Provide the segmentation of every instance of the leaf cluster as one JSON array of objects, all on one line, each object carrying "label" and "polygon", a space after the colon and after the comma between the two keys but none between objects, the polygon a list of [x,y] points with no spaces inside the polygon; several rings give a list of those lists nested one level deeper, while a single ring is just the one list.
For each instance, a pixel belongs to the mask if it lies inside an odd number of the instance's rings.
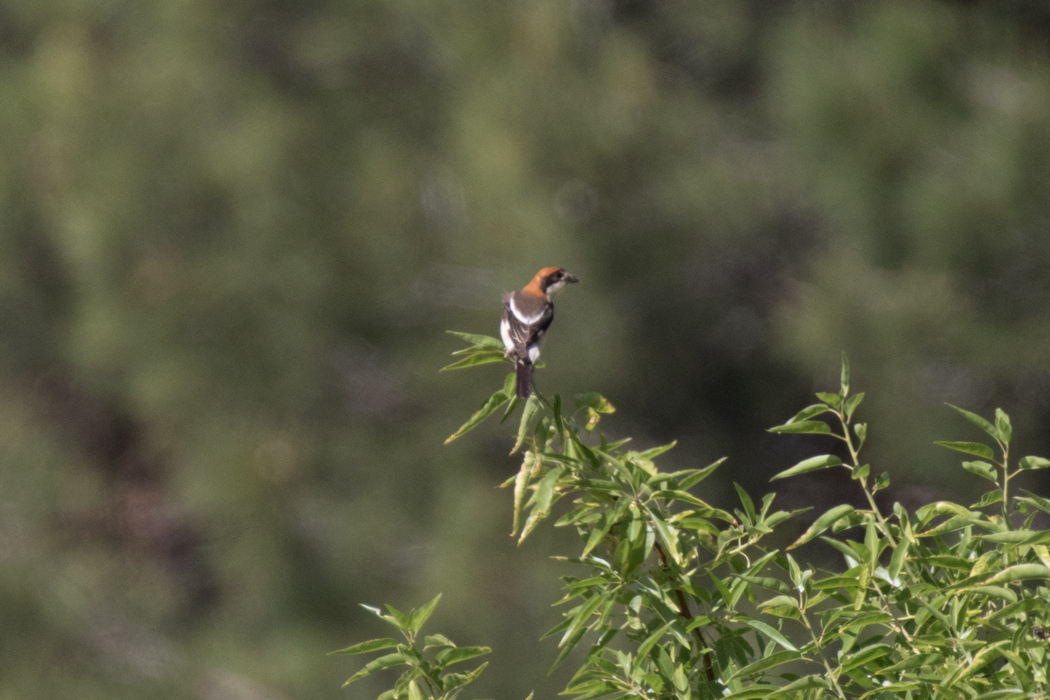
[{"label": "leaf cluster", "polygon": [[[564,693],[578,698],[715,699],[891,698],[984,700],[1046,697],[1050,616],[1050,530],[1037,528],[1036,517],[1050,515],[1050,500],[1032,493],[1010,494],[1010,482],[1021,472],[1050,466],[1044,457],[1010,458],[1011,422],[1001,409],[992,422],[959,407],[951,407],[987,434],[988,442],[940,442],[945,447],[980,459],[962,463],[964,470],[992,483],[992,488],[969,507],[941,500],[909,512],[897,502],[887,514],[879,509],[874,494],[890,485],[886,472],[877,477],[861,457],[868,425],[853,420],[865,394],[851,394],[849,360],[843,355],[839,392],[822,394],[772,433],[826,435],[841,445],[836,454],[813,455],[775,476],[774,481],[826,469],[846,469],[869,506],[836,505],[814,518],[802,535],[783,551],[764,545],[777,526],[803,511],[774,511],[772,492],[758,504],[738,485],[739,506],[729,511],[709,504],[693,491],[723,462],[672,472],[660,471],[655,460],[674,444],[639,451],[592,433],[601,416],[615,410],[600,394],[578,395],[569,410],[559,398],[534,395],[524,404],[512,453],[522,450],[521,469],[503,485],[513,488],[513,533],[522,541],[563,502],[555,527],[574,527],[581,543],[576,555],[555,557],[581,569],[578,575],[564,576],[563,619],[545,635],[559,639],[555,667],[583,643],[589,651]],[[517,407],[511,377],[451,439],[462,436],[506,403],[505,420]],[[830,571],[810,565],[794,550],[818,539],[839,553],[842,564]],[[465,359],[484,356],[496,340],[473,335]]]},{"label": "leaf cluster", "polygon": [[407,667],[396,680],[393,688],[380,695],[378,700],[422,700],[427,697],[436,700],[454,700],[467,685],[475,680],[487,666],[486,662],[465,673],[447,671],[450,666],[487,654],[491,651],[488,647],[474,646],[459,647],[443,634],[427,635],[421,648],[416,641],[424,623],[428,620],[441,598],[440,594],[424,605],[405,614],[387,604],[388,615],[373,606],[362,606],[398,630],[404,638],[404,643],[395,638],[378,638],[359,643],[330,653],[332,655],[357,655],[395,649],[368,663],[345,682],[344,687],[375,672],[402,666]]}]

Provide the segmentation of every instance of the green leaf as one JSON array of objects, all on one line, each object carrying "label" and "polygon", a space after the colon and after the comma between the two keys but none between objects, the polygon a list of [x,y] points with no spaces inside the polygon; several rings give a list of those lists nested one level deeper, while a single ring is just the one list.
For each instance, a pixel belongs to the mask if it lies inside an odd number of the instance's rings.
[{"label": "green leaf", "polygon": [[408,625],[408,629],[413,632],[418,632],[432,614],[443,594],[439,593],[431,600],[423,606],[412,611],[409,617]]},{"label": "green leaf", "polygon": [[859,441],[858,449],[865,442],[867,434],[867,423],[857,423],[853,425],[853,430]]},{"label": "green leaf", "polygon": [[525,501],[526,489],[533,469],[536,465],[536,455],[532,452],[528,452],[523,460],[522,464],[516,477],[514,477],[514,505],[511,537],[517,535],[521,512]]},{"label": "green leaf", "polygon": [[827,404],[821,403],[808,406],[800,411],[785,423],[788,424],[807,421],[832,409]]},{"label": "green leaf", "polygon": [[445,667],[484,655],[491,652],[490,647],[476,646],[466,646],[443,650],[437,654],[435,660],[440,666]]},{"label": "green leaf", "polygon": [[804,690],[821,689],[831,689],[831,684],[824,677],[817,675],[808,675],[799,678],[778,690],[778,696],[787,693],[792,693]]},{"label": "green leaf", "polygon": [[351,655],[362,654],[394,647],[399,643],[398,640],[390,638],[372,639],[371,640],[350,646],[336,651],[328,652],[328,655]]},{"label": "green leaf", "polygon": [[593,392],[575,395],[576,409],[587,407],[601,414],[613,414],[616,410],[615,406],[599,393]]},{"label": "green leaf", "polygon": [[480,350],[480,351],[442,367],[440,371],[457,370],[492,363],[501,362],[505,360],[504,352],[495,350]]},{"label": "green leaf", "polygon": [[887,488],[890,484],[890,477],[888,472],[884,472],[876,478],[875,482],[872,486],[872,493]]},{"label": "green leaf", "polygon": [[677,531],[669,526],[658,514],[650,512],[651,522],[665,549],[675,564],[680,566],[682,563],[678,547]]},{"label": "green leaf", "polygon": [[982,461],[971,461],[962,463],[963,468],[967,471],[989,480],[993,482],[997,482],[997,472],[995,467],[990,463]]},{"label": "green leaf", "polygon": [[943,663],[944,659],[943,655],[938,653],[927,653],[921,654],[908,655],[901,661],[891,666],[876,672],[879,675],[895,675],[901,672],[928,666],[932,667]]},{"label": "green leaf", "polygon": [[1050,499],[1044,498],[1026,490],[1021,491],[1027,495],[1024,497],[1018,497],[1014,500],[1028,504],[1045,513],[1050,515]]},{"label": "green leaf", "polygon": [[1012,434],[1012,426],[1008,415],[1000,408],[996,408],[995,415],[996,413],[996,427],[1000,434],[1002,442],[1009,444]]},{"label": "green leaf", "polygon": [[836,456],[832,455],[818,455],[802,461],[792,467],[777,474],[771,478],[771,481],[798,475],[809,472],[833,467],[842,466],[842,460]]},{"label": "green leaf", "polygon": [[795,548],[811,540],[821,534],[836,522],[854,511],[853,506],[846,504],[842,504],[832,508],[819,517],[796,542],[790,545],[789,549]]},{"label": "green leaf", "polygon": [[886,644],[873,644],[860,650],[853,654],[845,654],[840,661],[841,665],[840,672],[847,673],[850,671],[861,667],[892,652],[894,648]]},{"label": "green leaf", "polygon": [[534,393],[529,396],[524,406],[517,434],[515,443],[510,452],[511,456],[520,449],[524,443],[527,435],[529,426],[533,417],[539,409],[540,403],[538,395]]},{"label": "green leaf", "polygon": [[[797,612],[799,608],[799,601],[793,597],[785,594],[781,594],[769,599],[762,601],[757,607],[761,610],[766,610],[772,607],[785,607],[792,608]],[[783,584],[775,579],[767,579],[768,581]],[[754,580],[748,577],[749,582],[756,583]]]},{"label": "green leaf", "polygon": [[[453,331],[445,331],[449,334],[460,338],[474,345],[489,348],[503,350],[504,346],[501,339],[490,336]],[[461,350],[460,353],[465,351]]]},{"label": "green leaf", "polygon": [[833,409],[838,410],[842,407],[842,397],[838,394],[827,392],[817,392],[816,394],[817,398],[826,403]]},{"label": "green leaf", "polygon": [[1018,464],[1019,468],[1023,470],[1028,470],[1041,469],[1050,467],[1050,459],[1036,456],[1026,456],[1021,459]]},{"label": "green leaf", "polygon": [[934,444],[963,453],[969,454],[987,459],[994,459],[994,451],[989,447],[981,443],[958,441],[935,441]]},{"label": "green leaf", "polygon": [[553,498],[555,485],[565,471],[565,467],[558,467],[550,470],[538,484],[533,508],[525,523],[518,543],[521,544],[541,520],[547,517]]},{"label": "green leaf", "polygon": [[684,478],[679,484],[679,489],[684,490],[688,489],[705,479],[728,459],[724,457],[698,470],[690,470],[696,472],[691,475]]},{"label": "green leaf", "polygon": [[408,687],[408,700],[424,700],[424,697],[418,686],[418,685],[415,679],[414,679],[409,682]]},{"label": "green leaf", "polygon": [[750,685],[746,688],[728,695],[720,696],[720,700],[764,700],[771,697],[780,689],[775,686],[764,684]]},{"label": "green leaf", "polygon": [[920,507],[915,513],[916,521],[922,527],[935,517],[941,515],[968,516],[972,515],[971,511],[960,505],[947,501],[939,501]]},{"label": "green leaf", "polygon": [[989,585],[1027,579],[1037,578],[1046,579],[1050,578],[1050,569],[1041,564],[1019,564],[1007,568],[997,574],[986,582]]},{"label": "green leaf", "polygon": [[745,620],[744,623],[761,634],[790,651],[797,651],[797,648],[779,631],[767,624],[759,620]]},{"label": "green leaf", "polygon": [[998,503],[1002,502],[1003,498],[1003,493],[1001,489],[993,489],[983,494],[981,499],[971,507],[977,508],[981,508]]},{"label": "green leaf", "polygon": [[658,628],[647,637],[639,646],[636,653],[636,658],[643,658],[647,656],[652,649],[673,625],[677,623],[677,620],[671,620]]},{"label": "green leaf", "polygon": [[735,679],[746,677],[763,672],[781,665],[787,663],[803,658],[801,653],[796,650],[782,650],[753,662],[741,668],[726,679],[727,684]]},{"label": "green leaf", "polygon": [[384,604],[384,606],[390,614],[390,616],[396,626],[402,630],[406,630],[408,626],[409,622],[408,616],[392,606],[388,604]]},{"label": "green leaf", "polygon": [[752,499],[750,497],[744,489],[738,483],[733,482],[734,487],[743,506],[752,524],[756,518],[756,513]]},{"label": "green leaf", "polygon": [[[488,666],[488,662],[485,662],[473,670],[466,674],[453,673],[445,675],[441,680],[442,691],[446,692],[466,686],[475,680]],[[455,697],[454,693],[451,697]]]},{"label": "green leaf", "polygon": [[677,440],[670,443],[648,449],[639,453],[643,457],[650,460],[654,459],[658,456],[674,448],[677,444]]},{"label": "green leaf", "polygon": [[1003,436],[995,426],[985,419],[977,414],[961,408],[947,402],[948,406],[956,411],[968,420],[979,427],[991,436],[998,441],[1003,441]]},{"label": "green leaf", "polygon": [[579,628],[572,638],[564,642],[561,646],[561,650],[551,667],[551,671],[559,667],[578,644],[586,632],[586,628]]},{"label": "green leaf", "polygon": [[1001,689],[983,693],[975,697],[974,700],[1028,700],[1032,697],[1030,693],[1014,689]]},{"label": "green leaf", "polygon": [[844,350],[842,353],[842,366],[840,375],[841,395],[842,397],[846,397],[849,393],[850,381],[850,366],[847,354]]},{"label": "green leaf", "polygon": [[1009,588],[998,586],[976,586],[962,589],[956,592],[963,592],[997,598],[1007,601],[1009,603],[1017,603],[1017,595]]},{"label": "green leaf", "polygon": [[788,423],[768,429],[769,432],[788,434],[832,434],[831,428],[825,423],[821,421],[802,421],[794,423]]},{"label": "green leaf", "polygon": [[359,671],[350,677],[343,685],[344,688],[355,681],[365,677],[374,672],[395,666],[405,664],[408,662],[405,656],[400,653],[392,653],[378,658],[369,663]]},{"label": "green leaf", "polygon": [[442,634],[427,635],[424,640],[425,649],[437,647],[454,647],[456,646],[452,641]]},{"label": "green leaf", "polygon": [[[458,438],[477,427],[503,404],[507,402],[512,394],[507,394],[503,388],[493,394],[474,415],[454,433],[445,440],[444,444],[448,444]],[[515,377],[512,373],[510,376]]]},{"label": "green leaf", "polygon": [[902,539],[893,552],[889,565],[887,569],[887,573],[891,581],[896,581],[901,570],[910,545],[907,539]]},{"label": "green leaf", "polygon": [[603,513],[598,525],[593,528],[590,533],[584,549],[580,557],[585,557],[602,541],[612,527],[622,518],[630,503],[630,499],[622,497],[617,502],[615,509],[608,509]]},{"label": "green leaf", "polygon": [[852,396],[844,402],[844,412],[847,421],[851,419],[853,414],[866,395],[863,391]]}]

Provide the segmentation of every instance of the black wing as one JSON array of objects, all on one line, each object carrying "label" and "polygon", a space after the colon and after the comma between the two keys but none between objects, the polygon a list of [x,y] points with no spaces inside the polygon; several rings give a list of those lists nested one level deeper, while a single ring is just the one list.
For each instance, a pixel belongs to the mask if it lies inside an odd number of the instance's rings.
[{"label": "black wing", "polygon": [[553,305],[547,303],[540,315],[531,323],[524,322],[516,316],[510,306],[510,297],[503,306],[502,323],[513,346],[515,356],[527,358],[529,348],[538,344],[553,320]]}]

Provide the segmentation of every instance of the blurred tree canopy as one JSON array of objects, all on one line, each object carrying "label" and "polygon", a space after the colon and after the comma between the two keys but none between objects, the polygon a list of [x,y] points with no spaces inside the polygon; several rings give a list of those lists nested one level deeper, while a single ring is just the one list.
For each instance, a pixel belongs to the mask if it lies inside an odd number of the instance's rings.
[{"label": "blurred tree canopy", "polygon": [[[536,383],[545,392],[601,391],[621,408],[607,429],[643,441],[683,438],[673,457],[688,466],[728,454],[727,475],[756,491],[806,447],[764,433],[837,375],[839,350],[848,350],[870,422],[874,469],[890,471],[902,503],[916,489],[975,493],[979,484],[943,483],[951,458],[930,445],[964,431],[942,404],[1009,408],[1025,453],[1050,450],[1050,213],[1050,9],[1035,0],[814,1],[530,0],[515,3],[299,0],[0,0],[0,623],[0,697],[298,698],[339,696],[346,665],[323,656],[371,624],[357,602],[417,605],[443,590],[442,624],[460,643],[493,645],[493,664],[477,692],[503,698],[543,692],[553,651],[534,642],[551,621],[552,564],[542,557],[560,535],[539,533],[519,551],[509,538],[509,494],[491,489],[515,469],[506,432],[492,426],[480,442],[440,444],[503,378],[493,367],[490,386],[436,372],[456,345],[444,329],[496,334],[500,293],[520,286],[542,265],[563,265],[584,280],[562,298]],[[808,505],[829,497],[836,484],[814,479],[811,492],[782,495]]]}]

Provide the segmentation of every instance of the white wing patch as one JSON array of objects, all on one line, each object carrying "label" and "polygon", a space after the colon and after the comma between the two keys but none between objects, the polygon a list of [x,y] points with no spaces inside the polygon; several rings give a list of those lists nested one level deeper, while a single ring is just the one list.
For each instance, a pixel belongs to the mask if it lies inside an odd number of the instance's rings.
[{"label": "white wing patch", "polygon": [[530,326],[539,321],[546,309],[541,308],[541,310],[535,314],[530,316],[523,314],[517,307],[512,296],[510,299],[509,303],[511,311],[518,320],[524,324]]},{"label": "white wing patch", "polygon": [[510,323],[506,320],[501,321],[500,330],[501,336],[505,346],[506,350],[511,351],[514,347],[514,343],[510,335]]}]

